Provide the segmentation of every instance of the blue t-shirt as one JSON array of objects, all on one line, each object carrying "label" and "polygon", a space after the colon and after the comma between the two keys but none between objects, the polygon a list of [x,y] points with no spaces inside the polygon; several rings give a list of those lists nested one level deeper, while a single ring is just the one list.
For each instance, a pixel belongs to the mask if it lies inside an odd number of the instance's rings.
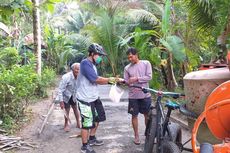
[{"label": "blue t-shirt", "polygon": [[98,79],[97,71],[96,67],[94,65],[90,60],[86,59],[81,62],[80,70],[82,74],[83,75],[92,83],[96,83],[97,77]]},{"label": "blue t-shirt", "polygon": [[85,102],[92,102],[98,99],[99,95],[98,91],[98,87],[96,83],[97,78],[98,78],[96,66],[88,59],[84,59],[80,64],[80,71],[78,75],[77,82],[77,91],[76,95],[77,99],[78,99]]}]

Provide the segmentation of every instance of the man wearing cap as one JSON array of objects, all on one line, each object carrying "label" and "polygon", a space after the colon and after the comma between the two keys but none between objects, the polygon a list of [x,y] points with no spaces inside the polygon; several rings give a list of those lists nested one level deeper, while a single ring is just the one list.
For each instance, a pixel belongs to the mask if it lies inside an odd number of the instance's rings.
[{"label": "man wearing cap", "polygon": [[97,145],[95,146],[103,145],[103,141],[96,138],[96,131],[100,122],[105,121],[106,119],[104,108],[100,99],[99,98],[98,88],[98,84],[102,84],[115,83],[115,82],[120,79],[116,79],[113,77],[107,78],[99,76],[98,75],[96,65],[100,64],[102,60],[102,56],[106,55],[101,45],[94,43],[89,46],[88,51],[88,57],[81,62],[80,67],[80,71],[77,82],[77,99],[81,116],[82,122],[82,128],[81,132],[82,138],[82,143],[81,152],[84,153],[95,153],[95,152],[91,146]]}]

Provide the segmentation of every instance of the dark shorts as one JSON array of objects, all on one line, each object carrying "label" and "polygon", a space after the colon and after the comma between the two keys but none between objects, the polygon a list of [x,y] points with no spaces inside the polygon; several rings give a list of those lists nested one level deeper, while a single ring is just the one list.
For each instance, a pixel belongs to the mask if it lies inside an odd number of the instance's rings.
[{"label": "dark shorts", "polygon": [[68,102],[69,103],[65,103],[64,101],[64,105],[65,109],[66,109],[70,108],[70,104],[73,108],[73,106],[76,106],[76,102],[74,102],[72,96],[71,97]]},{"label": "dark shorts", "polygon": [[137,116],[139,113],[144,114],[148,113],[150,109],[151,103],[151,97],[147,97],[149,98],[139,99],[129,99],[128,109],[128,113],[134,116]]},{"label": "dark shorts", "polygon": [[97,101],[91,102],[89,103],[78,100],[79,104],[78,104],[81,116],[82,124],[82,128],[85,129],[90,129],[95,127],[95,123],[97,122],[101,122],[106,120],[106,118],[104,108],[100,99],[95,100]]}]

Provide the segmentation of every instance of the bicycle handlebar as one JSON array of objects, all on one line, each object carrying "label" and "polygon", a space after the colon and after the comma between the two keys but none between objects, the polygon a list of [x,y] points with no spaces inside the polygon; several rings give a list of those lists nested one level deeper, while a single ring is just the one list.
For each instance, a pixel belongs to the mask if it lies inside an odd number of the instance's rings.
[{"label": "bicycle handlebar", "polygon": [[159,95],[169,96],[174,98],[178,98],[184,96],[185,96],[185,94],[172,92],[167,92],[159,91],[154,89],[142,87],[141,86],[131,85],[130,87],[138,88],[142,90],[144,93],[151,92],[155,94],[161,94]]}]

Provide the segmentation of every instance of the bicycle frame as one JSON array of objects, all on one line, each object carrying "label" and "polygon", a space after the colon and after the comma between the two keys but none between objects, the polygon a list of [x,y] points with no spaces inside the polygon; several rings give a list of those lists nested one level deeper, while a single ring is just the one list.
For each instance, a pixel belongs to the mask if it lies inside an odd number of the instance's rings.
[{"label": "bicycle frame", "polygon": [[157,101],[156,103],[157,119],[157,132],[158,130],[156,137],[156,141],[157,153],[163,153],[163,148],[161,147],[162,143],[162,142],[164,139],[164,137],[166,133],[167,132],[169,136],[171,142],[172,140],[172,138],[170,130],[168,128],[169,118],[171,114],[171,109],[168,109],[167,115],[165,115],[163,109],[161,101],[162,97],[162,94],[158,93]]},{"label": "bicycle frame", "polygon": [[[172,136],[168,126],[169,126],[169,119],[171,114],[171,110],[172,112],[173,108],[168,108],[167,114],[165,115],[161,101],[164,94],[165,95],[173,97],[176,96],[178,97],[183,94],[178,93],[168,92],[163,92],[148,88],[142,88],[142,90],[146,90],[155,93],[157,96],[157,100],[155,106],[157,119],[156,123],[157,123],[156,127],[157,131],[155,135],[156,141],[156,149],[157,153],[163,153],[162,143],[165,138],[166,133],[167,133],[169,137],[169,141],[172,141]],[[148,128],[147,126],[146,128]]]}]

